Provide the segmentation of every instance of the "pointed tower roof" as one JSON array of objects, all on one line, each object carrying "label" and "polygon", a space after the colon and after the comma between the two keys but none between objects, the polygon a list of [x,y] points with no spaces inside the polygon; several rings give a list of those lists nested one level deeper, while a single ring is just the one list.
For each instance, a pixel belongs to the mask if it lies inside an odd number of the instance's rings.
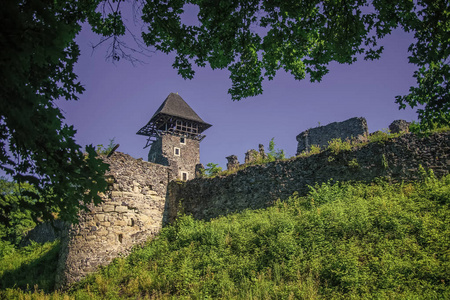
[{"label": "pointed tower roof", "polygon": [[188,104],[184,101],[180,95],[174,93],[170,93],[165,100],[158,109],[153,116],[150,121],[151,122],[157,119],[159,114],[163,114],[178,117],[184,119],[206,124],[211,126],[202,120]]},{"label": "pointed tower roof", "polygon": [[149,122],[136,133],[139,135],[144,135],[149,137],[146,147],[147,147],[159,136],[166,134],[170,134],[184,136],[201,141],[205,137],[202,132],[212,126],[201,119],[195,112],[178,94],[170,93],[158,109],[151,118]]}]

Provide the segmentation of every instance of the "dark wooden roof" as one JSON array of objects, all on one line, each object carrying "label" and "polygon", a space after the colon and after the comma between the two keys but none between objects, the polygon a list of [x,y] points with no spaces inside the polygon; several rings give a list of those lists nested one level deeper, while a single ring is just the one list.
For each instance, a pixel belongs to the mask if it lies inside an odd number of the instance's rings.
[{"label": "dark wooden roof", "polygon": [[[212,126],[201,119],[194,111],[178,94],[170,93],[165,100],[154,114],[148,123],[137,132],[138,135],[153,136],[159,135],[169,130],[174,133],[183,134],[198,138],[204,138],[201,134],[202,132]],[[190,128],[175,128],[177,125],[176,120],[187,122],[186,126]]]},{"label": "dark wooden roof", "polygon": [[158,115],[161,114],[178,117],[187,120],[196,121],[194,122],[208,124],[202,120],[188,104],[184,101],[180,95],[171,92],[162,104],[155,113],[151,119],[150,122],[154,121],[158,119]]}]

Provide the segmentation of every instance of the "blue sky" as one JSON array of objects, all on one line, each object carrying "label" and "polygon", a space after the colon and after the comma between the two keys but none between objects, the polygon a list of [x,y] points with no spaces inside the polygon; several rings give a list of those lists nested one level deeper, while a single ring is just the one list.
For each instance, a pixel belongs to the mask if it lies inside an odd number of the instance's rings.
[{"label": "blue sky", "polygon": [[381,59],[373,62],[361,60],[351,65],[330,64],[330,71],[320,83],[311,83],[307,80],[297,81],[281,70],[273,81],[265,81],[263,85],[264,95],[233,102],[227,91],[231,85],[228,70],[212,70],[208,67],[195,69],[196,73],[194,80],[183,80],[171,66],[174,56],[156,53],[145,59],[145,64],[134,66],[125,61],[113,63],[105,60],[106,47],[100,47],[93,52],[91,46],[100,39],[86,27],[76,39],[81,49],[81,55],[75,71],[86,90],[77,101],[58,101],[57,105],[63,110],[67,122],[77,129],[76,139],[79,144],[107,145],[112,138],[121,146],[117,149],[136,158],[147,158],[148,149],[143,149],[146,138],[135,133],[146,124],[170,92],[177,92],[192,107],[203,120],[213,126],[205,132],[206,137],[201,143],[201,162],[206,165],[210,161],[226,167],[226,156],[237,155],[240,162],[244,162],[244,153],[261,143],[267,146],[273,136],[277,148],[284,149],[288,156],[295,155],[297,143],[295,136],[306,129],[354,117],[366,117],[370,133],[385,128],[395,119],[416,120],[416,113],[413,109],[399,110],[394,100],[396,95],[406,94],[410,86],[416,84],[412,75],[416,67],[407,63],[407,48],[412,41],[412,36],[398,30],[380,42],[386,47]]}]

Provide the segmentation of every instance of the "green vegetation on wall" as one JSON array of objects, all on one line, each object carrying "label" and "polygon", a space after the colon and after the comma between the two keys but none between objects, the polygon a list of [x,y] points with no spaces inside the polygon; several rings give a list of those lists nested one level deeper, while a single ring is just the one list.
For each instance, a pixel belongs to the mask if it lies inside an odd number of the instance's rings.
[{"label": "green vegetation on wall", "polygon": [[108,146],[104,147],[103,144],[98,144],[96,149],[96,153],[100,155],[107,155],[113,150],[116,145],[114,140],[116,139],[114,138],[113,138],[109,140],[109,142]]}]

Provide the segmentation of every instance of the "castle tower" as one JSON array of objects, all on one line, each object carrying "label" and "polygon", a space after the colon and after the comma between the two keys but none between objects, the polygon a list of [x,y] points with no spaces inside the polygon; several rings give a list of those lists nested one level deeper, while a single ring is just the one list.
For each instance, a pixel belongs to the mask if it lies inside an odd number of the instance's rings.
[{"label": "castle tower", "polygon": [[171,93],[165,100],[146,125],[139,130],[137,134],[149,137],[144,148],[150,147],[147,161],[159,164],[169,166],[177,173],[179,179],[186,180],[194,178],[196,165],[200,163],[200,155],[199,146],[200,142],[205,136],[202,132],[212,126],[202,120],[186,102],[177,94]]}]

